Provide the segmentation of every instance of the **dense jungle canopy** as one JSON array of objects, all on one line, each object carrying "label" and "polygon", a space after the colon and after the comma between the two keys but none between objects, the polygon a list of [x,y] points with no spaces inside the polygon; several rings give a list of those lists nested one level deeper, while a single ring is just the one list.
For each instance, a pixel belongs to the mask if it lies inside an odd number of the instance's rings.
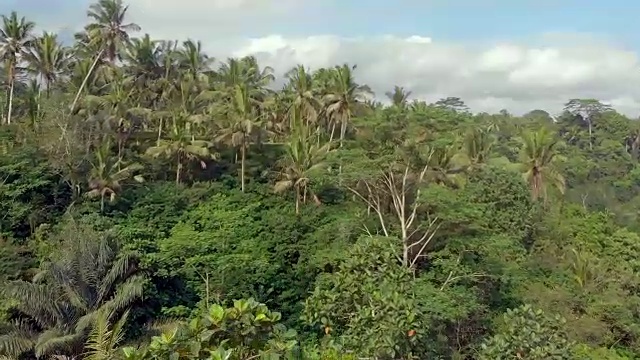
[{"label": "dense jungle canopy", "polygon": [[102,0],[88,8],[88,24],[72,44],[63,44],[53,32],[36,33],[34,23],[17,13],[5,14],[0,29],[1,84],[0,169],[0,355],[8,359],[167,360],[212,359],[640,359],[640,124],[596,99],[569,99],[558,117],[536,108],[524,115],[472,113],[456,95],[431,103],[413,99],[410,89],[396,87],[386,94],[375,94],[359,81],[356,64],[338,64],[332,68],[310,69],[301,63],[276,82],[273,69],[259,65],[254,57],[214,59],[197,40],[175,41],[155,39],[127,20],[127,6],[118,0]]}]

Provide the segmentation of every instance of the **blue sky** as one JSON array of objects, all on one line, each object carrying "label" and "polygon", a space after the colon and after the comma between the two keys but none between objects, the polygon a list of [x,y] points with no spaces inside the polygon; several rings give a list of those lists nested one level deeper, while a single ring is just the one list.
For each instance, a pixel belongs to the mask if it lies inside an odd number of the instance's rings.
[{"label": "blue sky", "polygon": [[[155,38],[172,39],[194,38],[202,41],[205,49],[217,59],[254,53],[263,64],[274,67],[279,75],[299,63],[312,67],[329,66],[345,62],[358,64],[357,79],[372,86],[379,95],[399,84],[413,91],[414,97],[431,101],[445,96],[461,96],[474,111],[497,111],[504,108],[518,114],[535,108],[556,112],[568,98],[596,97],[633,116],[640,114],[640,26],[636,25],[640,2],[627,0],[276,0],[130,0],[130,20],[139,24]],[[84,23],[89,2],[85,0],[0,0],[0,14],[15,10],[50,30],[65,28],[67,36]],[[414,35],[432,39],[418,43],[408,38]]]},{"label": "blue sky", "polygon": [[[310,16],[303,23],[283,22],[271,26],[273,32],[306,35],[310,33],[332,33],[351,36],[381,34],[411,35],[419,34],[445,40],[468,41],[520,38],[547,32],[569,32],[592,33],[613,38],[620,42],[633,46],[640,40],[640,26],[636,25],[640,8],[640,3],[628,0],[463,0],[400,0],[396,2],[381,0],[325,0],[324,4],[311,7],[308,12]],[[51,22],[73,26],[83,21],[84,12],[90,2],[85,0],[3,0],[0,5],[0,14],[14,10],[36,20]],[[342,12],[332,12],[330,19],[324,16],[313,16],[314,12],[326,13],[339,5]],[[248,28],[248,35],[257,36]]]},{"label": "blue sky", "polygon": [[[470,40],[519,37],[545,32],[579,32],[609,34],[630,41],[639,39],[640,28],[636,25],[640,11],[640,3],[628,0],[460,0],[421,1],[404,1],[405,6],[391,5],[389,1],[373,0],[367,2],[366,8],[361,5],[364,1],[344,1],[348,9],[345,18],[334,21],[331,27],[342,32],[355,34],[388,33],[410,34],[421,33],[437,38],[455,40]],[[364,14],[359,17],[352,16],[359,12]],[[334,27],[337,23],[344,25]]]}]

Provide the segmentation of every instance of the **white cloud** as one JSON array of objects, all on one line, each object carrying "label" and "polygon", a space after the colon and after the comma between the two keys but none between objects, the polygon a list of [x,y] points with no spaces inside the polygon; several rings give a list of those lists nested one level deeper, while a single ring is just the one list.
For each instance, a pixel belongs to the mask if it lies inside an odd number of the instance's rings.
[{"label": "white cloud", "polygon": [[635,116],[640,110],[640,74],[638,54],[608,45],[556,45],[552,47],[532,47],[525,44],[499,44],[483,48],[435,41],[416,42],[413,37],[405,38],[388,36],[363,38],[342,38],[334,36],[322,36],[291,38],[272,36],[245,41],[233,54],[238,55],[255,54],[262,63],[283,71],[298,63],[302,63],[312,67],[327,66],[344,63],[358,64],[357,79],[372,86],[380,96],[395,85],[403,86],[413,91],[414,96],[430,100],[448,96],[460,96],[476,111],[496,111],[504,107],[515,113],[522,113],[537,108],[558,112],[569,98],[594,97],[613,104],[621,111]]},{"label": "white cloud", "polygon": [[[450,43],[422,36],[382,36],[344,37],[323,34],[309,35],[309,24],[331,28],[331,11],[336,1],[313,2],[306,0],[205,0],[134,0],[130,8],[131,20],[139,24],[154,37],[169,39],[199,38],[212,56],[222,60],[228,56],[256,55],[262,64],[274,67],[279,75],[299,63],[315,68],[345,63],[357,64],[356,77],[360,82],[370,84],[380,97],[396,84],[414,91],[412,96],[432,101],[445,96],[460,96],[474,111],[496,111],[504,107],[514,113],[523,113],[536,108],[558,113],[569,98],[596,98],[612,104],[622,111],[635,117],[640,111],[640,74],[638,54],[600,37],[589,34],[569,34],[547,33],[536,38],[487,44]],[[290,35],[293,28],[305,35]]]}]

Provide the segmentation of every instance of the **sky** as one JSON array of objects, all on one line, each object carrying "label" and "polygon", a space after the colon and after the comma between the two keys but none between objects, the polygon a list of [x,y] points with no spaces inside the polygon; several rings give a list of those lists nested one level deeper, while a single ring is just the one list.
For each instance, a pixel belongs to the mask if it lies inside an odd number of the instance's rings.
[{"label": "sky", "polygon": [[[358,82],[370,85],[380,100],[396,85],[411,91],[411,98],[432,101],[449,96],[461,97],[474,111],[496,112],[503,108],[518,115],[534,109],[544,109],[554,114],[561,112],[563,103],[572,98],[596,98],[633,117],[640,115],[640,25],[636,25],[640,2],[625,0],[321,0],[129,0],[129,20],[139,25],[154,38],[180,40],[190,38],[200,40],[209,54],[220,61],[232,56],[255,55],[263,66],[271,65],[279,76],[298,63],[314,68],[346,63],[358,65],[355,75]],[[63,38],[81,28],[86,21],[87,0],[0,0],[0,14],[7,14],[13,9],[37,23],[40,29],[59,32]]]}]

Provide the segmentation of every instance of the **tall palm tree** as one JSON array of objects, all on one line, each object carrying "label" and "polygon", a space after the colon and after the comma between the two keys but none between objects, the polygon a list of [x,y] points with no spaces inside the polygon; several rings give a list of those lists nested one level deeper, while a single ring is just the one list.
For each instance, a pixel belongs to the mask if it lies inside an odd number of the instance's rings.
[{"label": "tall palm tree", "polygon": [[371,95],[374,93],[366,86],[357,84],[354,79],[353,72],[357,67],[345,64],[334,68],[331,86],[328,93],[324,98],[327,117],[333,122],[332,135],[333,135],[336,123],[340,125],[340,132],[339,136],[340,144],[342,148],[347,129],[359,103],[362,104],[366,99],[366,95]]},{"label": "tall palm tree", "polygon": [[195,78],[210,71],[211,66],[215,60],[203,52],[201,41],[195,41],[190,39],[182,43],[182,48],[178,53],[178,66],[184,73]]},{"label": "tall palm tree", "polygon": [[545,128],[533,131],[525,130],[521,136],[522,144],[521,163],[523,176],[525,180],[530,185],[532,198],[536,200],[542,197],[546,202],[547,196],[547,188],[551,186],[564,193],[565,187],[565,179],[557,170],[554,165],[557,154],[557,149],[558,141],[554,135]]},{"label": "tall palm tree", "polygon": [[27,117],[29,121],[29,125],[32,129],[36,129],[39,125],[43,117],[44,113],[42,109],[41,98],[41,86],[35,79],[31,79],[27,86],[26,90],[22,96],[21,106],[26,112]]},{"label": "tall palm tree", "polygon": [[132,115],[142,112],[150,112],[140,106],[140,94],[134,85],[134,79],[126,74],[122,68],[107,68],[111,70],[107,74],[108,85],[102,88],[107,90],[102,96],[87,95],[83,102],[85,108],[99,115],[99,117],[105,120],[103,124],[115,137],[117,142],[118,157],[122,159],[122,154],[127,141],[131,136],[135,128],[135,124]]},{"label": "tall palm tree", "polygon": [[57,35],[52,33],[44,32],[40,37],[36,38],[29,52],[25,54],[25,59],[28,63],[28,71],[40,78],[45,85],[47,99],[50,95],[50,90],[51,86],[59,77],[64,71],[69,59],[68,52],[57,40]]},{"label": "tall palm tree", "polygon": [[136,23],[126,23],[126,14],[129,6],[124,5],[122,0],[100,0],[96,3],[91,5],[86,15],[95,22],[87,25],[85,29],[90,41],[97,45],[96,48],[102,50],[108,61],[113,63],[119,54],[120,50],[128,44],[130,40],[129,32],[137,32],[141,29]]},{"label": "tall palm tree", "polygon": [[[260,89],[264,89],[271,83],[275,80],[274,71],[272,67],[266,66],[261,69],[255,56],[247,56],[241,59],[241,61],[245,69],[248,82],[253,88]],[[266,95],[267,92],[263,93]]]},{"label": "tall palm tree", "polygon": [[113,202],[121,189],[124,181],[132,179],[138,182],[143,182],[145,178],[135,173],[143,169],[142,165],[137,163],[125,164],[121,158],[114,159],[110,154],[111,148],[111,143],[107,140],[102,143],[94,153],[95,160],[91,162],[92,167],[88,181],[90,190],[85,195],[91,198],[100,197],[100,206],[101,212],[104,212],[105,201],[108,197],[110,202]]},{"label": "tall palm tree", "polygon": [[89,77],[94,70],[98,63],[104,56],[109,62],[113,63],[121,50],[130,41],[129,32],[134,31],[139,31],[140,27],[134,23],[125,23],[128,7],[123,4],[122,0],[99,0],[98,3],[91,5],[87,13],[88,17],[95,21],[85,26],[87,46],[98,51],[90,68],[82,83],[72,104],[71,109],[73,111],[80,95]]},{"label": "tall palm tree", "polygon": [[326,159],[331,150],[331,143],[327,143],[322,145],[317,144],[308,126],[302,123],[300,110],[295,110],[295,123],[294,130],[286,144],[286,155],[281,164],[280,180],[275,183],[274,190],[277,194],[291,189],[295,189],[295,205],[296,213],[298,215],[301,203],[306,203],[308,196],[311,196],[318,205],[320,202],[316,195],[311,192],[309,186],[313,177],[326,168],[327,164]]},{"label": "tall palm tree", "polygon": [[84,345],[101,313],[122,313],[135,301],[142,297],[145,277],[136,274],[135,258],[131,255],[121,253],[118,242],[108,234],[96,234],[80,228],[69,231],[69,237],[60,245],[61,253],[49,262],[44,263],[31,282],[19,280],[9,283],[4,290],[7,296],[17,302],[15,309],[20,315],[11,325],[11,329],[0,336],[0,354],[14,358],[31,353],[39,358],[49,358],[53,355],[80,356],[84,351]]},{"label": "tall palm tree", "polygon": [[162,52],[162,48],[160,42],[151,39],[148,33],[141,38],[132,38],[130,44],[126,45],[126,50],[123,55],[124,60],[127,65],[127,69],[134,77],[137,81],[135,82],[143,86],[148,85],[148,81],[158,78],[164,73],[161,60]]},{"label": "tall palm tree", "polygon": [[289,108],[290,124],[290,128],[293,128],[294,117],[293,114],[296,111],[300,112],[301,116],[309,123],[315,122],[317,118],[319,109],[321,105],[320,102],[316,96],[317,90],[314,86],[313,78],[303,65],[298,65],[285,74],[285,78],[289,79],[284,91],[290,93],[291,103]]},{"label": "tall palm tree", "polygon": [[24,17],[19,18],[15,11],[8,16],[2,16],[3,25],[0,29],[0,58],[4,62],[9,86],[6,123],[10,124],[12,115],[14,91],[18,67],[23,56],[28,50],[32,39],[32,33],[35,26],[34,22],[29,21]]},{"label": "tall palm tree", "polygon": [[220,134],[216,140],[223,143],[239,148],[241,168],[240,173],[241,185],[241,189],[244,193],[246,181],[246,154],[248,146],[265,131],[262,126],[260,115],[257,109],[260,104],[257,100],[251,97],[248,84],[235,85],[234,95],[232,99],[231,110],[230,114],[231,118],[231,122],[228,127],[222,129]]}]

